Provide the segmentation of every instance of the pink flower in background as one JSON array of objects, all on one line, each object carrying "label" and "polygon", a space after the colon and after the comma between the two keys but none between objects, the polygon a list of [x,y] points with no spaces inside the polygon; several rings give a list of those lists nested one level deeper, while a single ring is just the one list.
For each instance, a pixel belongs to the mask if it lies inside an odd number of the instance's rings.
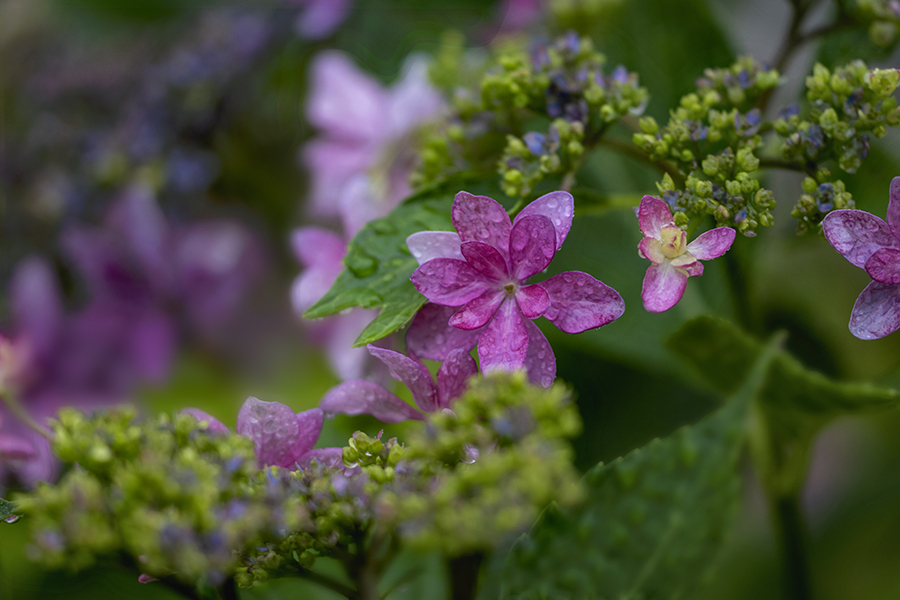
[{"label": "pink flower in background", "polygon": [[672,214],[666,202],[651,196],[644,196],[637,211],[641,231],[645,236],[638,245],[640,256],[651,261],[644,279],[641,297],[646,310],[657,313],[667,311],[680,301],[684,293],[688,277],[703,275],[703,266],[699,260],[710,260],[721,256],[732,246],[736,233],[734,229],[727,227],[719,227],[703,233],[690,243],[686,242],[686,233],[674,223]]},{"label": "pink flower in background", "polygon": [[[468,350],[459,349],[450,352],[438,371],[436,385],[427,367],[413,354],[406,356],[394,351],[369,345],[367,350],[386,365],[394,378],[404,383],[411,391],[416,404],[422,411],[429,413],[447,408],[465,392],[468,379],[477,373],[477,367]],[[381,386],[366,380],[352,380],[340,384],[328,392],[320,404],[320,409],[329,414],[340,413],[352,415],[367,414],[373,416],[386,423],[394,423],[411,419],[422,420],[423,414]]]},{"label": "pink flower in background", "polygon": [[[415,318],[408,334],[409,349],[421,357],[442,360],[453,350],[470,349],[476,342],[482,371],[526,369],[532,382],[548,386],[555,380],[555,358],[547,340],[531,320],[543,315],[565,333],[578,333],[610,323],[624,313],[624,303],[617,292],[589,275],[575,271],[562,273],[538,284],[527,285],[527,280],[547,267],[568,234],[574,213],[573,197],[567,192],[559,191],[542,196],[524,208],[512,222],[503,207],[491,198],[460,192],[454,200],[451,216],[457,234],[446,232],[420,232],[407,239],[408,246],[421,265],[410,277],[414,285],[434,305],[458,308],[453,312],[432,307],[423,309],[424,318]],[[454,329],[473,333],[460,336]]]},{"label": "pink flower in background", "polygon": [[320,39],[329,36],[344,22],[349,15],[352,8],[352,0],[293,0],[293,3],[301,6],[301,11],[297,18],[295,25],[296,32],[300,37],[308,39]]},{"label": "pink flower in background", "polygon": [[882,338],[900,329],[900,177],[895,177],[891,182],[886,224],[881,218],[863,211],[851,209],[836,210],[828,214],[823,221],[823,231],[830,244],[852,264],[865,270],[873,280],[860,294],[852,310],[849,325],[850,332],[859,339],[868,340]]}]

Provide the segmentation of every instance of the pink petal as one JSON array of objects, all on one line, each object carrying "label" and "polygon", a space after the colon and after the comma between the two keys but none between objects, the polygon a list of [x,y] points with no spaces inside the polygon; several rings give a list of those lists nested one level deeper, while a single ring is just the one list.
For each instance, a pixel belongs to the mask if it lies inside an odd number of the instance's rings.
[{"label": "pink petal", "polygon": [[343,313],[323,319],[327,328],[325,343],[326,355],[335,374],[342,380],[359,379],[369,377],[371,373],[371,356],[365,348],[353,348],[352,345],[362,332],[377,315],[377,310],[354,308],[347,313]]},{"label": "pink petal", "polygon": [[255,450],[260,466],[271,465],[280,465],[283,457],[290,452],[297,442],[299,433],[299,426],[295,413],[286,405],[276,402],[261,401],[254,397],[249,397],[244,403],[239,411],[236,429],[237,433],[253,440]]},{"label": "pink petal", "polygon": [[647,311],[657,313],[667,311],[678,303],[683,295],[688,277],[687,273],[672,267],[670,263],[666,262],[659,265],[652,265],[648,268],[643,281],[643,286],[641,295],[644,307]]},{"label": "pink petal", "polygon": [[648,237],[660,239],[660,231],[663,226],[672,222],[673,218],[668,205],[664,201],[648,195],[642,198],[638,211],[639,226],[643,234]]},{"label": "pink petal", "polygon": [[614,289],[585,273],[576,270],[559,274],[539,284],[546,290],[550,298],[550,306],[543,315],[562,331],[573,334],[605,325],[619,318],[625,312],[625,305],[620,295]]},{"label": "pink petal", "polygon": [[491,198],[484,196],[475,196],[462,190],[456,196],[451,211],[452,222],[462,241],[479,241],[487,243],[495,248],[505,257],[507,252],[511,227],[509,216],[500,204]]},{"label": "pink petal", "polygon": [[547,217],[553,223],[556,233],[556,250],[560,249],[570,230],[574,214],[574,199],[570,193],[563,191],[555,191],[540,197],[529,204],[518,214],[513,222],[514,226],[521,219],[528,216],[539,215]]},{"label": "pink petal", "polygon": [[443,110],[445,105],[441,96],[431,84],[428,74],[428,62],[420,55],[411,55],[403,66],[404,77],[390,90],[390,118],[392,135],[396,137],[402,136],[421,123],[436,118]]},{"label": "pink petal", "polygon": [[469,302],[451,316],[449,320],[449,325],[455,328],[466,330],[473,330],[478,329],[486,325],[493,316],[502,302],[507,297],[505,291],[490,292]]},{"label": "pink petal", "polygon": [[661,250],[661,244],[658,239],[650,237],[644,237],[638,245],[639,256],[650,261],[655,264],[659,264],[665,261],[667,259]]},{"label": "pink petal", "polygon": [[889,203],[887,213],[887,222],[895,238],[900,239],[900,177],[896,177],[892,179],[890,186]]},{"label": "pink petal", "polygon": [[462,396],[466,391],[468,379],[478,373],[477,364],[468,351],[464,350],[454,350],[442,364],[437,373],[439,408],[447,408],[455,400]]},{"label": "pink petal", "polygon": [[553,259],[556,249],[556,232],[551,221],[546,217],[539,215],[525,217],[517,221],[510,234],[509,250],[512,269],[512,276],[520,281],[524,281],[529,277],[545,269]]},{"label": "pink petal", "polygon": [[520,287],[516,294],[516,300],[520,309],[525,317],[529,319],[534,319],[544,314],[547,309],[550,305],[550,298],[547,291],[539,284]]},{"label": "pink petal", "polygon": [[865,268],[870,277],[874,280],[882,283],[891,284],[900,283],[900,250],[884,248],[875,252],[865,263]]},{"label": "pink petal", "polygon": [[309,88],[311,92],[306,107],[307,118],[309,122],[330,136],[348,140],[377,140],[387,133],[388,94],[373,78],[362,71],[342,52],[326,50],[317,54],[310,67],[312,75]]},{"label": "pink petal", "polygon": [[459,349],[468,351],[475,347],[483,330],[479,329],[469,331],[455,328],[449,325],[449,319],[456,312],[457,308],[430,303],[426,303],[418,312],[409,327],[406,338],[407,348],[418,356],[432,360],[445,360],[452,351]]},{"label": "pink petal", "polygon": [[308,469],[314,459],[321,465],[327,467],[343,467],[343,448],[337,447],[314,449],[303,454],[296,462],[297,466],[301,469]]},{"label": "pink petal", "polygon": [[346,245],[342,238],[335,233],[318,227],[304,227],[293,231],[291,238],[291,246],[296,257],[306,269],[298,280],[298,290],[295,298],[295,308],[301,313],[311,306],[328,291],[343,269],[342,261],[346,252]]},{"label": "pink petal", "polygon": [[348,179],[341,192],[339,203],[339,212],[346,236],[351,240],[368,222],[387,215],[394,208],[395,204],[391,199],[378,193],[367,173],[358,173]]},{"label": "pink petal", "polygon": [[312,215],[331,217],[341,215],[341,200],[346,184],[355,176],[365,172],[377,159],[376,148],[374,144],[364,140],[349,140],[315,139],[305,145],[302,152],[302,161],[309,174],[310,182],[309,198]]},{"label": "pink petal", "polygon": [[687,245],[687,251],[699,260],[710,260],[721,256],[731,247],[736,235],[736,231],[729,227],[719,227],[705,232],[699,236],[693,241]]},{"label": "pink petal", "polygon": [[432,302],[449,306],[461,306],[496,287],[496,282],[485,277],[466,262],[454,259],[438,258],[427,262],[414,271],[410,278],[417,290]]},{"label": "pink petal", "polygon": [[385,423],[398,423],[409,419],[423,420],[422,414],[414,408],[395,395],[376,384],[365,380],[351,380],[340,384],[330,390],[320,402],[320,409],[329,415],[338,414],[356,415],[365,414],[370,415]]},{"label": "pink petal", "polygon": [[867,260],[878,250],[882,248],[889,248],[900,249],[900,243],[891,231],[887,224],[878,217],[863,211],[851,209],[844,209],[831,212],[823,219],[823,231],[826,238],[836,250],[856,266],[864,268]]},{"label": "pink petal", "polygon": [[298,435],[296,443],[282,458],[279,465],[289,469],[293,469],[302,456],[311,450],[318,440],[324,421],[324,412],[319,408],[315,408],[295,414],[298,425]]},{"label": "pink petal", "polygon": [[528,344],[528,332],[526,328],[525,321],[516,303],[510,299],[503,303],[480,337],[478,345],[478,353],[482,371],[486,373],[495,370],[513,371],[524,367]]},{"label": "pink petal", "polygon": [[141,573],[137,581],[142,584],[147,584],[158,580],[158,579],[146,573]]},{"label": "pink petal", "polygon": [[849,328],[852,334],[861,340],[870,340],[882,338],[900,329],[900,285],[883,283],[874,280],[863,291],[858,298],[851,313]]},{"label": "pink petal", "polygon": [[556,376],[556,367],[555,356],[548,341],[536,324],[531,321],[524,321],[528,334],[528,349],[525,362],[525,367],[528,374],[529,381],[546,388],[552,385]]},{"label": "pink petal", "polygon": [[384,363],[389,369],[391,376],[405,384],[410,390],[417,405],[425,412],[433,412],[437,407],[437,392],[431,374],[421,362],[397,352],[369,344],[367,348],[370,353]]},{"label": "pink petal", "polygon": [[454,258],[460,260],[465,260],[461,251],[461,241],[459,236],[456,232],[434,231],[422,231],[409,236],[406,241],[410,252],[420,265],[435,258]]},{"label": "pink petal", "polygon": [[482,242],[466,242],[461,245],[461,251],[466,260],[473,268],[487,277],[494,280],[501,280],[508,279],[509,274],[506,262],[502,255],[494,247]]},{"label": "pink petal", "polygon": [[230,429],[221,422],[221,421],[202,410],[194,408],[187,408],[180,411],[181,414],[186,414],[193,417],[201,424],[205,424],[205,428],[208,432],[218,434],[229,433]]}]

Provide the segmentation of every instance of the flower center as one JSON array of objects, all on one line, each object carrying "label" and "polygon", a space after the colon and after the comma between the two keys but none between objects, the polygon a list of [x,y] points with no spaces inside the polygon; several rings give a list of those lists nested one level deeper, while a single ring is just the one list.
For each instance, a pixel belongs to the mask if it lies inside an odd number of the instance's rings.
[{"label": "flower center", "polygon": [[673,259],[682,255],[686,249],[686,234],[682,229],[672,223],[671,225],[662,226],[660,233],[661,249],[662,254],[669,259]]},{"label": "flower center", "polygon": [[507,296],[511,297],[514,296],[517,290],[517,286],[514,282],[510,282],[504,285],[504,289],[506,292]]}]

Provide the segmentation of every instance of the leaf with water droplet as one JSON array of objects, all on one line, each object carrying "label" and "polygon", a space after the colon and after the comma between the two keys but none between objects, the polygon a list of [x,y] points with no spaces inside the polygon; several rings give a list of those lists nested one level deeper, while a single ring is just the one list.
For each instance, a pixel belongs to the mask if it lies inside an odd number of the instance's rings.
[{"label": "leaf with water droplet", "polygon": [[0,498],[0,519],[7,523],[14,523],[19,520],[20,516],[16,514],[16,505],[9,501]]}]

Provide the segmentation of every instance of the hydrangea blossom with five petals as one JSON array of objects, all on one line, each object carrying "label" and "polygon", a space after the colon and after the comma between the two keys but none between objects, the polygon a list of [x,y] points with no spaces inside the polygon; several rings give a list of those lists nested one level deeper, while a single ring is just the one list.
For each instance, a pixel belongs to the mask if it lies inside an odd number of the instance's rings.
[{"label": "hydrangea blossom with five petals", "polygon": [[851,209],[836,210],[828,214],[823,221],[823,231],[830,244],[852,264],[865,270],[873,281],[862,291],[852,309],[849,328],[853,335],[865,341],[884,337],[900,329],[900,177],[895,177],[891,183],[886,222],[874,215],[863,211]]},{"label": "hydrangea blossom with five petals", "polygon": [[639,255],[653,263],[648,267],[643,283],[641,298],[646,310],[657,313],[667,311],[680,301],[684,293],[688,277],[703,275],[703,266],[699,260],[710,260],[721,256],[731,247],[736,235],[735,229],[727,227],[720,227],[705,232],[688,244],[685,231],[674,223],[672,212],[666,202],[651,196],[644,196],[637,211],[641,231],[645,236],[638,245]]},{"label": "hydrangea blossom with five petals", "polygon": [[[456,308],[452,312],[427,305],[411,325],[407,340],[411,350],[424,358],[442,360],[456,349],[470,350],[477,342],[481,367],[483,371],[525,369],[533,382],[549,387],[555,378],[555,359],[548,342],[532,320],[543,315],[565,333],[576,333],[608,324],[624,314],[624,302],[616,291],[585,273],[575,271],[562,273],[538,284],[527,284],[528,279],[546,269],[569,233],[574,213],[574,200],[568,192],[556,191],[541,197],[528,205],[511,221],[505,209],[493,199],[464,192],[457,194],[450,214],[456,232],[421,232],[410,236],[406,242],[421,266],[410,276],[413,284],[432,304]],[[453,329],[473,332],[469,335],[458,335]]]}]

